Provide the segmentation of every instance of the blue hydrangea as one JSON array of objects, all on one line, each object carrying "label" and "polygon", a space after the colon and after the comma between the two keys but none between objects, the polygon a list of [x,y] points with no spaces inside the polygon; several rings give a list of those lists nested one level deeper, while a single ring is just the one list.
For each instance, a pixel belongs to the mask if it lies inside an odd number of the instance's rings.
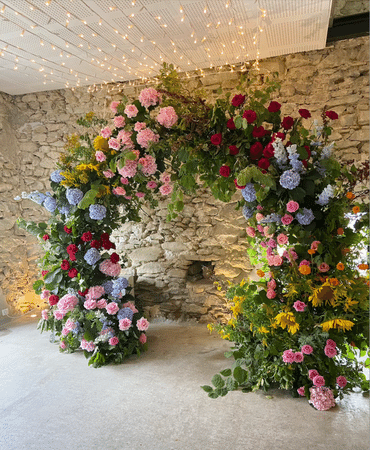
[{"label": "blue hydrangea", "polygon": [[298,172],[302,172],[303,168],[303,164],[302,163],[299,159],[299,154],[295,153],[289,156],[290,163],[294,171]]},{"label": "blue hydrangea", "polygon": [[296,214],[296,218],[301,225],[309,225],[314,219],[315,218],[312,210],[311,209],[303,208],[303,213],[298,213]]},{"label": "blue hydrangea", "polygon": [[30,193],[23,196],[24,193],[22,193],[22,197],[25,198],[27,198],[31,200],[40,205],[44,202],[47,197],[44,193],[40,193],[39,191],[34,191]]},{"label": "blue hydrangea", "polygon": [[91,219],[96,220],[102,220],[106,217],[106,213],[107,211],[105,207],[105,206],[98,204],[93,204],[95,205],[90,205],[89,210],[89,215]]},{"label": "blue hydrangea", "polygon": [[100,252],[96,249],[95,248],[91,248],[85,253],[84,258],[87,263],[92,266],[93,265],[97,263],[101,258]]},{"label": "blue hydrangea", "polygon": [[113,287],[116,287],[122,290],[122,289],[126,289],[128,287],[129,283],[127,279],[123,277],[116,278],[118,279],[113,280]]},{"label": "blue hydrangea", "polygon": [[79,321],[75,322],[75,326],[76,325],[74,329],[72,331],[73,334],[77,335],[81,330],[81,326],[79,322],[77,322]]},{"label": "blue hydrangea", "polygon": [[245,205],[242,210],[242,213],[245,219],[248,220],[253,217],[254,213],[254,210],[250,208]]},{"label": "blue hydrangea", "polygon": [[261,220],[260,222],[263,223],[280,223],[281,221],[281,215],[275,214],[277,213],[273,213],[269,215],[268,215]]},{"label": "blue hydrangea", "polygon": [[285,189],[287,189],[291,190],[295,188],[299,185],[300,181],[300,175],[296,172],[293,170],[287,170],[282,174],[279,181],[281,186]]},{"label": "blue hydrangea", "polygon": [[256,200],[256,192],[253,183],[247,183],[245,187],[242,190],[242,195],[246,202],[252,202]]},{"label": "blue hydrangea", "polygon": [[49,212],[53,213],[57,207],[57,203],[55,199],[52,197],[48,197],[44,200],[43,205]]},{"label": "blue hydrangea", "polygon": [[66,217],[69,213],[71,209],[70,206],[61,206],[58,208],[60,213],[66,215]]},{"label": "blue hydrangea", "polygon": [[51,181],[56,182],[54,183],[59,183],[63,180],[65,180],[65,177],[62,175],[61,174],[62,171],[61,170],[57,170],[53,172],[52,173],[50,176]]},{"label": "blue hydrangea", "polygon": [[66,193],[66,197],[68,201],[71,205],[77,205],[82,199],[84,194],[83,193],[80,189],[67,189]]},{"label": "blue hydrangea", "polygon": [[132,321],[132,319],[134,314],[132,310],[130,308],[126,307],[121,309],[120,309],[117,314],[117,319],[119,320],[123,320],[121,319],[127,318]]},{"label": "blue hydrangea", "polygon": [[282,168],[287,162],[288,161],[285,148],[280,138],[277,138],[272,144],[272,145],[274,149],[274,156],[276,160],[279,167]]},{"label": "blue hydrangea", "polygon": [[319,196],[318,201],[317,199],[316,203],[322,206],[324,206],[328,204],[331,197],[332,198],[334,194],[334,189],[331,185],[327,185]]},{"label": "blue hydrangea", "polygon": [[113,281],[109,280],[105,281],[102,285],[104,288],[105,292],[107,295],[111,294],[111,293],[113,289]]}]

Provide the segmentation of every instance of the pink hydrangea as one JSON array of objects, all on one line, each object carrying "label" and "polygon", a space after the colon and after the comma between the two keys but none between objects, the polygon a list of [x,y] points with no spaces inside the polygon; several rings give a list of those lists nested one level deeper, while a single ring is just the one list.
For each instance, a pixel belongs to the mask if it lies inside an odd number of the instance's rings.
[{"label": "pink hydrangea", "polygon": [[295,360],[294,351],[293,353],[292,349],[289,349],[284,351],[282,357],[284,363],[289,363],[289,364],[294,362]]},{"label": "pink hydrangea", "polygon": [[294,361],[298,363],[299,363],[303,362],[304,358],[304,356],[302,352],[295,352],[294,355]]},{"label": "pink hydrangea", "polygon": [[145,344],[147,340],[147,338],[145,334],[143,333],[142,333],[139,338],[139,342],[142,344]]},{"label": "pink hydrangea", "polygon": [[161,99],[160,93],[159,93],[153,88],[146,88],[141,91],[139,95],[138,99],[142,106],[146,107],[144,108],[149,108],[150,106],[154,106],[160,103]]},{"label": "pink hydrangea", "polygon": [[110,345],[114,346],[118,344],[119,343],[119,339],[115,336],[113,337],[111,337],[108,342],[109,342]]},{"label": "pink hydrangea", "polygon": [[95,159],[99,162],[104,162],[106,159],[106,155],[101,151],[96,151],[95,154]]},{"label": "pink hydrangea", "polygon": [[142,165],[141,170],[144,175],[148,176],[153,175],[157,170],[157,168],[156,159],[152,156],[148,154],[144,157],[139,159],[138,163]]},{"label": "pink hydrangea", "polygon": [[105,171],[103,171],[103,175],[107,178],[112,178],[114,177],[114,173],[109,169]]},{"label": "pink hydrangea", "polygon": [[155,189],[157,187],[157,183],[154,181],[149,181],[146,186],[149,189]]},{"label": "pink hydrangea", "polygon": [[108,142],[109,149],[110,148],[114,150],[119,150],[120,148],[120,142],[115,138],[110,138]]},{"label": "pink hydrangea", "polygon": [[91,310],[96,308],[97,304],[96,300],[86,300],[84,303],[84,308],[88,310]]},{"label": "pink hydrangea", "polygon": [[95,287],[91,287],[88,289],[88,293],[86,295],[86,299],[89,300],[96,300],[100,298],[105,292],[104,287],[102,286],[93,286]]},{"label": "pink hydrangea", "polygon": [[318,245],[322,243],[319,241],[313,241],[311,244],[311,249],[316,250],[318,249]]},{"label": "pink hydrangea", "polygon": [[121,267],[120,264],[111,262],[110,259],[105,259],[99,266],[99,270],[104,274],[108,276],[115,277],[119,275],[121,271]]},{"label": "pink hydrangea", "polygon": [[267,298],[272,299],[276,297],[276,292],[272,289],[268,289],[266,292],[266,294]]},{"label": "pink hydrangea", "polygon": [[74,309],[78,304],[78,298],[75,296],[70,294],[66,294],[59,300],[58,305],[58,309],[61,311],[65,312],[65,313]]},{"label": "pink hydrangea", "polygon": [[335,406],[335,402],[334,397],[332,390],[326,387],[311,387],[310,390],[310,398],[309,403],[313,405],[317,410],[324,411],[328,410]]},{"label": "pink hydrangea", "polygon": [[303,387],[301,387],[297,389],[298,394],[301,396],[305,396],[305,388]]},{"label": "pink hydrangea", "polygon": [[256,233],[254,228],[250,226],[249,225],[246,229],[246,231],[248,235],[249,236],[253,238],[256,236]]},{"label": "pink hydrangea", "polygon": [[43,320],[48,320],[48,310],[42,310],[41,312],[41,316]]},{"label": "pink hydrangea", "polygon": [[121,196],[125,195],[126,193],[125,189],[123,187],[117,186],[119,187],[116,187],[112,189],[112,193],[116,195]]},{"label": "pink hydrangea", "polygon": [[40,299],[44,299],[47,300],[50,296],[51,294],[49,290],[43,290],[41,293],[40,297],[42,298]]},{"label": "pink hydrangea", "polygon": [[173,186],[169,184],[165,184],[161,186],[160,186],[159,190],[162,195],[168,195],[172,192],[173,188]]},{"label": "pink hydrangea", "polygon": [[307,344],[302,346],[301,351],[304,354],[309,355],[313,353],[313,347]]},{"label": "pink hydrangea", "polygon": [[296,301],[295,303],[294,301],[293,308],[298,312],[303,312],[307,306],[304,302],[300,301]]},{"label": "pink hydrangea", "polygon": [[326,342],[326,346],[329,346],[335,348],[337,347],[337,345],[335,341],[331,339],[328,339]]},{"label": "pink hydrangea", "polygon": [[95,345],[93,341],[87,341],[83,338],[81,341],[81,345],[80,345],[82,349],[88,351],[88,352],[92,352],[95,348]]},{"label": "pink hydrangea", "polygon": [[286,206],[288,212],[292,213],[297,211],[299,208],[299,204],[297,202],[293,201],[289,201]]},{"label": "pink hydrangea", "polygon": [[330,268],[328,264],[326,263],[322,263],[318,266],[318,270],[323,273],[327,272]]},{"label": "pink hydrangea", "polygon": [[117,140],[120,141],[121,144],[125,150],[129,150],[134,148],[134,144],[131,138],[132,134],[132,132],[123,130],[120,130],[117,135]]},{"label": "pink hydrangea", "polygon": [[283,245],[287,244],[289,239],[288,240],[288,236],[282,233],[277,236],[277,241],[279,245]]},{"label": "pink hydrangea", "polygon": [[134,314],[138,312],[138,311],[134,303],[132,302],[127,302],[121,306],[124,308],[130,308],[133,312]]},{"label": "pink hydrangea", "polygon": [[62,336],[64,336],[64,337],[68,335],[69,334],[71,330],[69,330],[64,327],[61,332]]},{"label": "pink hydrangea", "polygon": [[126,117],[131,118],[136,117],[137,113],[138,115],[138,110],[136,106],[132,104],[125,106],[124,113],[128,116]]},{"label": "pink hydrangea", "polygon": [[313,382],[315,386],[324,386],[325,384],[325,380],[323,376],[318,375],[313,378]]},{"label": "pink hydrangea", "polygon": [[276,254],[273,258],[273,265],[276,266],[281,266],[283,263],[283,258],[281,256],[277,255]]},{"label": "pink hydrangea", "polygon": [[114,117],[114,124],[116,128],[123,128],[125,125],[125,119],[122,115]]},{"label": "pink hydrangea", "polygon": [[66,349],[66,345],[64,341],[61,341],[60,343],[60,347],[63,351],[64,350]]},{"label": "pink hydrangea", "polygon": [[275,280],[273,279],[269,281],[268,280],[267,287],[270,289],[275,289],[277,285]]},{"label": "pink hydrangea", "polygon": [[347,381],[346,377],[342,376],[338,376],[336,379],[336,383],[337,383],[339,387],[343,388],[347,385]]},{"label": "pink hydrangea", "polygon": [[119,329],[122,331],[126,331],[130,328],[132,323],[130,319],[126,318],[119,320]]},{"label": "pink hydrangea", "polygon": [[96,303],[96,305],[98,309],[102,309],[106,308],[107,304],[106,298],[105,300],[104,298],[99,300]]},{"label": "pink hydrangea", "polygon": [[70,318],[65,322],[64,327],[64,328],[70,331],[71,331],[76,328],[76,324],[74,320]]},{"label": "pink hydrangea", "polygon": [[149,324],[148,320],[143,317],[137,321],[136,325],[139,331],[145,331],[149,328]]},{"label": "pink hydrangea", "polygon": [[337,349],[334,347],[326,345],[324,349],[324,352],[327,357],[332,358],[338,354]]},{"label": "pink hydrangea", "polygon": [[155,133],[150,129],[149,128],[145,128],[145,129],[138,132],[136,140],[139,145],[144,148],[148,148],[150,144],[151,143],[155,143],[159,141],[159,135]]},{"label": "pink hydrangea", "polygon": [[126,178],[131,178],[135,176],[137,172],[137,161],[131,160],[127,160],[124,167],[118,169],[119,174]]},{"label": "pink hydrangea", "polygon": [[119,101],[112,101],[110,105],[110,108],[112,112],[116,114],[117,112],[117,108],[120,103]]},{"label": "pink hydrangea", "polygon": [[170,128],[177,122],[178,118],[177,114],[172,106],[168,106],[168,107],[161,108],[157,117],[157,121],[163,126],[166,128]]},{"label": "pink hydrangea", "polygon": [[110,127],[106,127],[102,129],[100,133],[101,136],[106,139],[110,138],[111,134],[112,136],[112,131]]},{"label": "pink hydrangea", "polygon": [[281,216],[281,221],[283,225],[288,225],[292,222],[294,218],[289,214],[285,214],[282,218]]},{"label": "pink hydrangea", "polygon": [[146,128],[146,126],[147,126],[145,122],[136,122],[134,128],[135,131],[138,132]]},{"label": "pink hydrangea", "polygon": [[111,315],[112,315],[116,314],[119,310],[119,307],[117,303],[116,302],[112,302],[108,304],[107,303],[106,309],[107,313]]},{"label": "pink hydrangea", "polygon": [[319,373],[316,369],[312,369],[308,371],[308,375],[311,380],[313,380],[317,375],[318,377]]},{"label": "pink hydrangea", "polygon": [[57,320],[62,320],[66,314],[68,312],[66,311],[55,310],[53,313],[54,318]]}]

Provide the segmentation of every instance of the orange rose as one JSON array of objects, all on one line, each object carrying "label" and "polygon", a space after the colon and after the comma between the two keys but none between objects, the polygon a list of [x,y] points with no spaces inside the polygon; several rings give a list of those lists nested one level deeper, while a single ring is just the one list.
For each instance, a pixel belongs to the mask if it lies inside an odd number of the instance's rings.
[{"label": "orange rose", "polygon": [[338,263],[336,267],[338,270],[343,271],[345,267],[343,263]]},{"label": "orange rose", "polygon": [[259,277],[264,277],[265,274],[262,270],[258,269],[257,272],[256,272]]},{"label": "orange rose", "polygon": [[354,199],[355,197],[355,196],[352,192],[348,192],[346,195],[346,197],[350,200]]},{"label": "orange rose", "polygon": [[316,253],[317,252],[313,249],[309,249],[308,252],[311,256],[312,255]]},{"label": "orange rose", "polygon": [[303,265],[299,267],[299,272],[304,275],[307,275],[311,273],[311,268],[307,265]]},{"label": "orange rose", "polygon": [[339,284],[339,280],[336,278],[330,278],[329,280],[331,285],[334,286],[338,286]]},{"label": "orange rose", "polygon": [[338,236],[339,235],[343,235],[344,233],[344,229],[342,228],[338,228],[337,231]]},{"label": "orange rose", "polygon": [[367,270],[369,268],[368,264],[361,264],[357,266],[359,267],[358,268],[361,270]]},{"label": "orange rose", "polygon": [[360,207],[358,206],[354,206],[352,209],[353,213],[356,214],[360,212]]}]

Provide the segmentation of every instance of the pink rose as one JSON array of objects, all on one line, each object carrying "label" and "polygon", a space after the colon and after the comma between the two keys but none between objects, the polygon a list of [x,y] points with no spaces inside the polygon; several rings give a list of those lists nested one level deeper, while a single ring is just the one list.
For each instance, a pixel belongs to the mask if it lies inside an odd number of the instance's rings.
[{"label": "pink rose", "polygon": [[318,270],[323,273],[327,272],[330,268],[328,264],[324,263],[322,263],[318,266]]},{"label": "pink rose", "polygon": [[272,289],[268,289],[266,293],[267,298],[272,299],[276,297],[276,292]]},{"label": "pink rose", "polygon": [[277,236],[277,241],[279,245],[283,245],[287,244],[289,240],[287,235],[286,235],[282,233]]},{"label": "pink rose", "polygon": [[131,104],[132,105],[127,105],[124,110],[124,112],[127,116],[129,118],[137,117],[135,116],[138,114],[138,110],[136,106]]},{"label": "pink rose", "polygon": [[113,346],[117,345],[119,343],[119,339],[115,336],[113,337],[111,337],[108,342],[109,342],[110,345]]},{"label": "pink rose", "polygon": [[311,249],[316,250],[318,249],[318,245],[322,243],[319,241],[313,241],[311,244]]},{"label": "pink rose", "polygon": [[145,331],[149,328],[149,324],[148,320],[143,317],[138,320],[136,325],[139,331]]},{"label": "pink rose", "polygon": [[129,183],[129,182],[128,178],[123,177],[122,176],[120,180],[123,185],[128,185]]},{"label": "pink rose", "polygon": [[166,184],[167,184],[171,182],[171,175],[168,173],[167,172],[163,172],[160,176],[160,181]]},{"label": "pink rose", "polygon": [[288,363],[293,363],[295,359],[294,352],[290,349],[284,351],[282,356],[283,362]]},{"label": "pink rose", "polygon": [[309,345],[308,346],[307,344],[302,346],[301,351],[304,354],[309,355],[313,353],[313,347]]},{"label": "pink rose", "polygon": [[298,394],[301,396],[305,396],[305,388],[303,387],[301,387],[297,389]]},{"label": "pink rose", "polygon": [[277,244],[275,240],[271,238],[270,238],[268,242],[268,246],[272,248],[276,248],[277,246]]},{"label": "pink rose", "polygon": [[165,184],[161,186],[160,186],[159,190],[162,195],[168,195],[172,192],[173,188],[173,186],[169,184]]},{"label": "pink rose", "polygon": [[62,350],[66,349],[66,345],[64,341],[61,341],[60,343],[60,347]]},{"label": "pink rose", "polygon": [[304,302],[300,301],[296,301],[295,303],[294,301],[293,308],[298,312],[303,312],[305,309],[307,305]]},{"label": "pink rose", "polygon": [[319,375],[319,372],[317,370],[313,369],[312,369],[308,371],[309,378],[312,380],[317,376]]},{"label": "pink rose", "polygon": [[111,178],[114,177],[114,173],[109,169],[105,171],[103,171],[103,175],[107,178]]},{"label": "pink rose", "polygon": [[107,139],[112,135],[112,131],[109,127],[105,127],[105,128],[101,130],[100,134],[103,138]]},{"label": "pink rose", "polygon": [[267,285],[269,289],[275,289],[277,285],[275,280],[273,279],[269,281],[268,281]]},{"label": "pink rose", "polygon": [[146,186],[149,189],[155,189],[157,187],[157,183],[154,181],[149,181]]},{"label": "pink rose", "polygon": [[114,124],[116,128],[123,128],[125,125],[125,118],[122,116],[117,116],[112,120],[114,120]]},{"label": "pink rose", "polygon": [[257,213],[256,216],[256,220],[257,222],[261,222],[264,218],[264,215],[261,213]]},{"label": "pink rose", "polygon": [[112,303],[107,304],[106,309],[108,314],[112,315],[116,314],[119,310],[119,306],[114,302],[110,302]]},{"label": "pink rose", "polygon": [[328,346],[336,348],[337,346],[336,342],[334,340],[330,339],[329,338],[326,342],[326,346]]},{"label": "pink rose", "polygon": [[122,331],[126,331],[130,328],[132,323],[130,319],[126,318],[119,320],[119,329]]},{"label": "pink rose", "polygon": [[325,385],[325,381],[324,377],[323,377],[319,375],[318,375],[313,378],[313,382],[315,386],[323,386]]},{"label": "pink rose", "polygon": [[292,222],[294,218],[289,214],[285,214],[281,219],[282,224],[284,225],[288,225]]},{"label": "pink rose", "polygon": [[337,355],[337,351],[335,347],[330,346],[326,345],[324,349],[325,355],[330,358],[332,358]]},{"label": "pink rose", "polygon": [[106,155],[101,151],[96,151],[95,154],[95,159],[99,162],[104,162],[106,159]]},{"label": "pink rose", "polygon": [[143,198],[145,197],[145,193],[141,192],[137,192],[136,194],[135,192],[135,196],[139,198]]},{"label": "pink rose", "polygon": [[288,202],[286,206],[288,212],[292,213],[297,211],[299,208],[299,204],[296,202],[291,200],[291,201]]},{"label": "pink rose", "polygon": [[117,113],[117,108],[120,103],[119,101],[113,101],[112,103],[111,101],[110,108],[113,113]]},{"label": "pink rose", "polygon": [[122,196],[126,194],[126,192],[124,188],[119,186],[114,188],[113,187],[112,193],[116,195],[120,195]]},{"label": "pink rose", "polygon": [[294,361],[298,363],[299,363],[303,362],[304,358],[304,356],[302,352],[295,352],[294,355]]},{"label": "pink rose", "polygon": [[274,258],[274,264],[272,265],[277,266],[281,266],[283,263],[283,258],[281,256],[277,255],[276,255],[272,258]]},{"label": "pink rose", "polygon": [[346,386],[347,382],[347,381],[346,377],[342,376],[338,376],[336,379],[336,384],[337,382],[338,386],[342,388]]},{"label": "pink rose", "polygon": [[96,308],[97,304],[95,300],[86,300],[84,303],[84,308],[88,310],[91,310]]},{"label": "pink rose", "polygon": [[256,236],[256,233],[254,228],[249,226],[246,229],[246,231],[248,235],[249,236],[253,238]]},{"label": "pink rose", "polygon": [[105,299],[101,299],[96,302],[96,305],[98,309],[102,309],[106,308],[107,304],[107,301]]},{"label": "pink rose", "polygon": [[62,320],[67,312],[62,311],[58,310],[55,310],[53,314],[55,319],[58,320]]},{"label": "pink rose", "polygon": [[139,338],[139,342],[142,344],[145,344],[147,340],[147,338],[145,334],[143,333],[142,333]]},{"label": "pink rose", "polygon": [[263,226],[261,225],[257,225],[257,230],[261,233],[263,233]]}]

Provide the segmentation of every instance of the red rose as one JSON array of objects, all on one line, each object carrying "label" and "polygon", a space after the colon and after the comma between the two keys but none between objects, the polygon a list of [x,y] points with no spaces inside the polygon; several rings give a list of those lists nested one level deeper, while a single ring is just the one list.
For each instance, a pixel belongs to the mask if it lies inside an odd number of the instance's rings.
[{"label": "red rose", "polygon": [[270,142],[265,148],[263,151],[263,156],[266,158],[272,158],[274,155],[274,148]]},{"label": "red rose", "polygon": [[101,244],[99,240],[93,240],[90,242],[90,246],[93,248],[99,249],[101,246]]},{"label": "red rose", "polygon": [[238,154],[239,152],[239,150],[237,146],[233,145],[232,145],[230,146],[229,147],[229,154],[234,156]]},{"label": "red rose", "polygon": [[338,114],[336,112],[332,111],[326,111],[326,115],[329,119],[334,120],[338,119]]},{"label": "red rose", "polygon": [[46,241],[50,239],[50,236],[47,234],[46,234],[41,238],[45,241]]},{"label": "red rose", "polygon": [[92,234],[89,230],[88,232],[83,233],[81,238],[83,242],[88,242],[92,240]]},{"label": "red rose", "polygon": [[268,111],[271,112],[278,112],[280,110],[281,106],[281,104],[275,101],[271,101],[269,106],[268,107]]},{"label": "red rose", "polygon": [[80,296],[85,297],[88,292],[88,288],[83,291],[84,292],[78,291],[78,293]]},{"label": "red rose", "polygon": [[265,158],[261,158],[258,162],[257,166],[261,168],[262,169],[267,170],[270,165],[270,164],[269,160]]},{"label": "red rose", "polygon": [[69,270],[68,275],[71,279],[72,278],[76,277],[78,273],[77,269],[73,268]]},{"label": "red rose", "polygon": [[308,164],[307,160],[302,160],[302,163],[305,168],[307,168]]},{"label": "red rose", "polygon": [[308,158],[312,157],[311,156],[311,151],[309,147],[310,146],[305,145],[307,146],[304,146],[304,147],[306,150],[308,154]]},{"label": "red rose", "polygon": [[266,131],[263,126],[259,126],[261,127],[254,127],[253,131],[252,132],[252,136],[256,138],[258,138],[263,137],[266,133]]},{"label": "red rose", "polygon": [[61,264],[61,269],[64,270],[69,270],[70,266],[69,261],[67,260],[63,260]]},{"label": "red rose", "polygon": [[245,110],[242,117],[246,119],[248,123],[252,123],[256,120],[257,116],[256,112],[252,110]]},{"label": "red rose", "polygon": [[106,250],[111,250],[109,249],[115,248],[115,244],[111,243],[113,242],[107,241],[103,241],[102,243],[102,247]]},{"label": "red rose", "polygon": [[220,145],[222,142],[222,134],[220,133],[216,134],[215,134],[211,136],[211,143],[214,145]]},{"label": "red rose", "polygon": [[250,157],[252,160],[256,160],[261,158],[263,151],[263,147],[261,143],[259,142],[257,142],[251,146],[250,151]]},{"label": "red rose", "polygon": [[76,259],[76,258],[75,254],[71,253],[69,253],[69,257],[70,261],[75,261]]},{"label": "red rose", "polygon": [[231,170],[229,166],[225,165],[221,166],[221,167],[219,171],[219,174],[224,177],[228,177],[230,174]]},{"label": "red rose", "polygon": [[276,132],[278,133],[274,134],[274,140],[275,138],[279,138],[283,141],[285,138],[285,134],[281,132]]},{"label": "red rose", "polygon": [[311,116],[310,112],[306,109],[299,109],[299,111],[298,111],[302,118],[307,119],[311,117]]},{"label": "red rose", "polygon": [[110,257],[110,261],[113,263],[117,263],[118,262],[120,258],[118,254],[114,252],[115,253],[112,253]]},{"label": "red rose", "polygon": [[57,304],[59,300],[59,297],[56,295],[51,295],[48,300],[48,301],[51,307],[52,306],[53,306]]},{"label": "red rose", "polygon": [[233,118],[232,118],[228,120],[226,124],[227,128],[229,128],[231,130],[237,129],[236,128]]},{"label": "red rose", "polygon": [[70,244],[69,246],[68,244],[66,251],[67,249],[67,253],[72,254],[74,254],[78,252],[78,247],[74,244]]},{"label": "red rose", "polygon": [[288,116],[286,116],[283,120],[281,124],[282,127],[286,130],[291,129],[294,123],[294,119],[292,117]]},{"label": "red rose", "polygon": [[240,94],[238,94],[233,97],[232,102],[231,102],[234,107],[238,107],[243,104],[245,100],[245,96]]},{"label": "red rose", "polygon": [[234,179],[234,183],[236,188],[239,189],[244,189],[245,187],[246,186],[242,186],[238,185],[237,180],[238,179]]},{"label": "red rose", "polygon": [[50,272],[47,270],[43,270],[41,273],[42,277],[43,277],[48,273]]},{"label": "red rose", "polygon": [[67,234],[71,234],[72,233],[72,229],[71,229],[66,226],[64,226],[64,230]]}]

